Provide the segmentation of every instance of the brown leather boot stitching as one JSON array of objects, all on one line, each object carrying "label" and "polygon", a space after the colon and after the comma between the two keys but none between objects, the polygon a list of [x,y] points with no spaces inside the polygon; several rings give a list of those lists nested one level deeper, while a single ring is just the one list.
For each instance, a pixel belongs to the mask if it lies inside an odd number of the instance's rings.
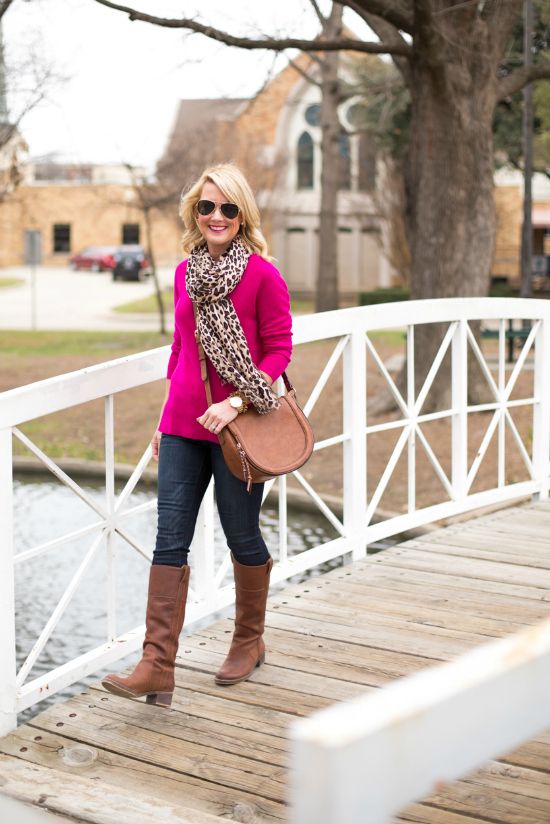
[{"label": "brown leather boot stitching", "polygon": [[146,631],[143,647],[143,655],[131,675],[125,677],[114,674],[107,675],[102,681],[103,686],[110,692],[124,697],[135,698],[146,696],[146,703],[169,707],[171,703],[175,685],[174,676],[174,668],[180,634],[184,621],[190,573],[189,566],[176,567],[164,565],[152,565],[150,571],[146,618]]},{"label": "brown leather boot stitching", "polygon": [[235,628],[229,652],[221,668],[215,676],[215,682],[220,685],[232,685],[248,679],[256,667],[265,661],[265,647],[263,639],[266,605],[271,570],[273,563],[272,559],[262,566],[246,566],[238,563],[232,555],[234,571],[236,594]]}]

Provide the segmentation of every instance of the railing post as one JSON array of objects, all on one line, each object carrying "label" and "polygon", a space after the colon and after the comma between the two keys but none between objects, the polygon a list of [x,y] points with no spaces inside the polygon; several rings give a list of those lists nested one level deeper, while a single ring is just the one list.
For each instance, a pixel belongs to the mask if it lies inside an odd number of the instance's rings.
[{"label": "railing post", "polygon": [[454,500],[460,500],[465,498],[467,494],[468,456],[468,432],[467,407],[468,403],[467,334],[467,321],[462,319],[458,323],[452,341],[451,373],[452,386],[452,487]]},{"label": "railing post", "polygon": [[344,514],[343,523],[352,548],[352,556],[354,560],[364,557],[366,553],[366,528],[365,517],[367,502],[367,457],[366,434],[367,413],[366,406],[367,397],[366,370],[366,354],[365,331],[362,326],[356,325],[352,331],[343,353],[343,418],[344,430],[349,436],[343,446],[343,465],[344,473],[343,486]]},{"label": "railing post", "polygon": [[17,698],[16,677],[15,608],[14,567],[13,503],[12,437],[11,428],[0,430],[0,624],[1,628],[0,637],[0,737],[6,735],[17,726],[16,702]]},{"label": "railing post", "polygon": [[540,500],[548,500],[550,483],[550,335],[550,315],[545,315],[536,334],[534,368],[534,388],[535,402],[533,408],[533,446],[532,461],[535,478],[539,485],[539,489],[535,496]]},{"label": "railing post", "polygon": [[117,636],[116,619],[116,592],[115,569],[115,551],[113,525],[115,506],[115,488],[114,481],[115,477],[114,440],[114,395],[107,395],[105,399],[104,413],[105,425],[105,491],[106,503],[105,507],[111,522],[106,532],[107,573],[107,639],[112,642]]},{"label": "railing post", "polygon": [[213,481],[211,481],[207,489],[200,507],[197,519],[195,533],[191,549],[192,562],[193,566],[192,585],[196,595],[208,602],[214,590],[215,570],[214,523],[214,506]]}]

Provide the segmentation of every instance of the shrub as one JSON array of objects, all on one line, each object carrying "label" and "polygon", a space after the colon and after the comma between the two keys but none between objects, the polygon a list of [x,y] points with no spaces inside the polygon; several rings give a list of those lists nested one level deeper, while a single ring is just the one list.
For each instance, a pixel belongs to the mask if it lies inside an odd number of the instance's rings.
[{"label": "shrub", "polygon": [[380,288],[370,291],[359,293],[359,305],[369,305],[401,301],[410,299],[410,291],[401,287],[391,287],[387,288]]}]

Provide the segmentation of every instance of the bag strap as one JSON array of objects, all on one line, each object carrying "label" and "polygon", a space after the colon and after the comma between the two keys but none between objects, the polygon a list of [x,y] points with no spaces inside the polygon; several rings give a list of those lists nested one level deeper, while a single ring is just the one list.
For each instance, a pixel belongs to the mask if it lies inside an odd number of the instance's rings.
[{"label": "bag strap", "polygon": [[208,374],[206,359],[206,356],[200,337],[198,321],[198,312],[196,303],[193,301],[193,306],[195,321],[195,340],[197,344],[201,371],[201,378],[204,384],[208,406],[211,406],[213,402]]},{"label": "bag strap", "polygon": [[[198,312],[196,303],[193,300],[193,308],[195,320],[195,330],[194,334],[197,345],[199,357],[201,373],[201,378],[204,384],[208,406],[211,406],[213,402],[208,374],[206,359],[206,354],[200,338],[198,319]],[[293,391],[293,387],[285,371],[282,376],[287,392]]]}]

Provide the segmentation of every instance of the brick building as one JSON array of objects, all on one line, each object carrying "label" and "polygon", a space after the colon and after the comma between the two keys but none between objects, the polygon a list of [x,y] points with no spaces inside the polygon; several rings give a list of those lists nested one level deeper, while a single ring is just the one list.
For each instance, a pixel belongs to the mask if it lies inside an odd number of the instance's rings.
[{"label": "brick building", "polygon": [[[25,233],[29,231],[39,232],[41,238],[42,262],[46,265],[65,265],[72,254],[89,245],[119,245],[123,243],[145,243],[144,221],[129,171],[123,166],[112,164],[100,165],[63,163],[48,161],[28,164],[25,169],[25,181],[0,206],[0,266],[19,265],[25,263]],[[157,213],[154,218],[156,240],[164,257],[172,261],[178,258],[180,228],[174,215]]]},{"label": "brick building", "polygon": [[[521,277],[521,240],[523,213],[523,180],[521,171],[502,169],[495,174],[495,200],[497,220],[497,232],[492,271],[493,276],[503,276],[517,283]],[[543,257],[550,259],[550,181],[545,175],[538,173],[533,176],[533,253],[540,265]],[[546,270],[549,275],[550,271],[546,262]]]},{"label": "brick building", "polygon": [[[152,211],[155,256],[160,264],[173,265],[179,260],[181,227],[177,213],[179,193],[208,163],[232,159],[245,169],[257,194],[271,251],[295,295],[310,295],[314,288],[317,264],[320,197],[320,89],[290,65],[270,80],[254,99],[180,100],[166,149],[158,165],[159,179],[173,181],[174,197],[162,210]],[[144,222],[130,174],[124,166],[66,164],[45,159],[25,166],[23,183],[0,203],[0,267],[25,263],[25,234],[29,229],[41,233],[44,264],[64,265],[72,254],[89,245],[116,245],[126,242],[146,244]],[[352,298],[360,291],[390,284],[399,278],[392,265],[387,218],[381,212],[379,189],[384,187],[384,172],[365,134],[345,134],[343,128],[340,146],[340,188],[338,201],[339,284],[342,296]],[[517,173],[500,171],[496,175],[497,238],[492,274],[519,277],[520,242],[522,213],[522,183]],[[535,178],[534,218],[535,254],[550,254],[550,182]],[[341,123],[353,133],[354,100],[349,100],[340,107]],[[297,59],[301,71],[315,71],[307,55]]]}]

